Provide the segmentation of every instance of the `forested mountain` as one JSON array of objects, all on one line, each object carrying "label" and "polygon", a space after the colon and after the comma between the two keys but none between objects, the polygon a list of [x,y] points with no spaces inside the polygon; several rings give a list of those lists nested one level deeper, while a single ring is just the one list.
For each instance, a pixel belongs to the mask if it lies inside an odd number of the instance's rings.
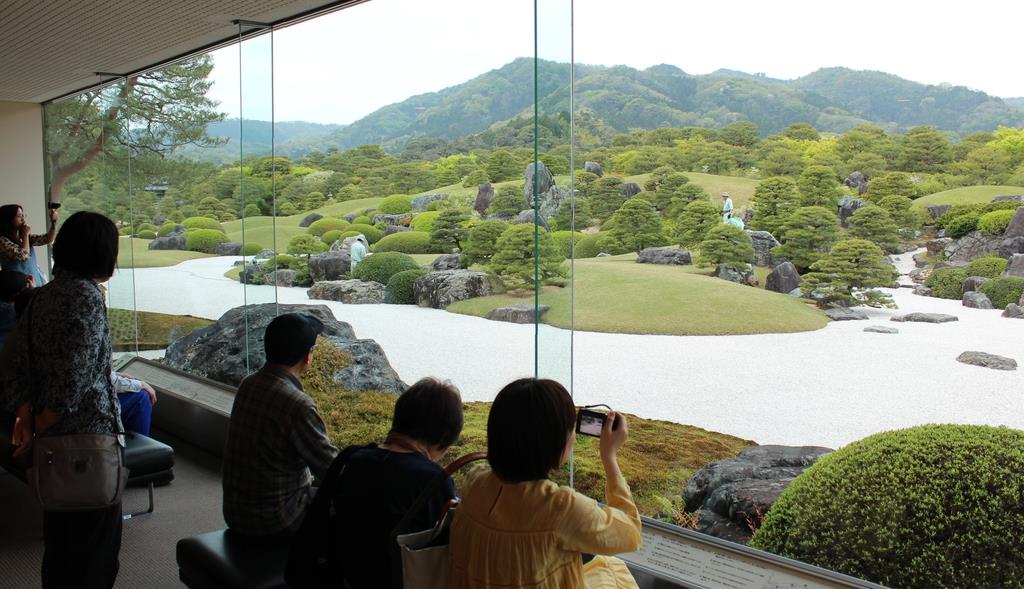
[{"label": "forested mountain", "polygon": [[271,122],[246,119],[241,125],[239,119],[233,118],[211,123],[207,128],[208,136],[226,140],[221,146],[198,148],[189,146],[176,151],[179,156],[219,163],[228,163],[238,160],[240,136],[245,135],[245,156],[270,154],[273,141],[275,154],[298,157],[315,149],[324,150],[330,147],[344,148],[339,142],[330,140],[328,136],[344,128],[342,124],[323,124],[300,121],[287,121],[274,123],[272,136]]},{"label": "forested mountain", "polygon": [[1014,97],[1010,98],[1005,98],[1004,100],[1008,105],[1013,106],[1019,108],[1024,108],[1024,97]]}]

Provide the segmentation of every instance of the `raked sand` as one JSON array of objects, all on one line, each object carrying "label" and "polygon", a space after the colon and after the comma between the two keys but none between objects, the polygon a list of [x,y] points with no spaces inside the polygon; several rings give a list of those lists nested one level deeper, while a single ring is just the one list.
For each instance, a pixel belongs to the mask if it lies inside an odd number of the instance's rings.
[{"label": "raked sand", "polygon": [[[954,360],[963,351],[976,350],[1012,357],[1024,365],[1024,320],[1002,318],[999,311],[964,308],[959,302],[914,295],[906,288],[893,291],[898,310],[865,309],[872,321],[835,322],[813,332],[736,336],[661,336],[574,332],[542,325],[538,335],[541,373],[568,383],[571,374],[574,394],[579,404],[603,403],[640,416],[689,424],[766,443],[838,447],[876,432],[926,423],[963,423],[1001,425],[1024,429],[1024,370],[1000,371],[961,364]],[[450,379],[462,390],[465,400],[490,400],[507,381],[534,373],[534,327],[497,322],[430,309],[395,305],[353,305],[317,300],[331,308],[338,319],[352,324],[358,337],[376,339],[406,383],[431,374]],[[244,286],[223,277],[236,258],[219,257],[187,261],[170,268],[139,269],[117,275],[111,283],[112,306],[130,308],[133,295],[139,310],[217,318],[224,312],[243,303],[274,302],[275,289],[265,286]],[[956,314],[961,321],[945,324],[891,323],[890,316],[914,311]],[[277,288],[278,303],[309,303],[305,288]],[[899,335],[865,333],[864,327],[877,324],[898,327]],[[911,253],[896,257],[902,273],[912,268]]]}]

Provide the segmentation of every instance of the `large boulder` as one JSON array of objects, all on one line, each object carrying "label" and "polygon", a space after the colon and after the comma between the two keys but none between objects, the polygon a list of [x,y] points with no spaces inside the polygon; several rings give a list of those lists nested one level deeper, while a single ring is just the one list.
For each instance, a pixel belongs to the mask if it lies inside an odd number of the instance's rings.
[{"label": "large boulder", "polygon": [[933,221],[936,220],[951,209],[953,205],[945,204],[940,205],[928,205],[926,209],[930,217]]},{"label": "large boulder", "polygon": [[962,363],[999,370],[1017,370],[1017,363],[1014,359],[993,354],[977,351],[966,351],[957,357],[957,361]]},{"label": "large boulder", "polygon": [[486,319],[498,321],[502,321],[521,324],[532,324],[539,320],[550,308],[548,305],[540,305],[535,308],[533,304],[517,304],[509,306],[502,307],[489,311],[485,316]]},{"label": "large boulder", "polygon": [[843,183],[845,186],[857,189],[858,195],[862,195],[866,193],[868,189],[868,177],[860,171],[854,171],[847,176]]},{"label": "large boulder", "polygon": [[726,264],[719,264],[716,270],[715,276],[721,279],[749,286],[758,286],[759,282],[755,274],[751,265],[747,264],[742,267],[736,267]]},{"label": "large boulder", "polygon": [[683,497],[687,511],[696,512],[698,519],[698,531],[734,542],[746,543],[784,489],[806,469],[832,450],[828,448],[807,446],[799,447],[766,445],[748,447],[739,453],[736,458],[714,462],[703,467],[692,476],[684,488]]},{"label": "large boulder", "polygon": [[988,296],[983,293],[974,291],[972,291],[963,293],[962,301],[962,305],[969,308],[984,309],[993,309],[994,307]]},{"label": "large boulder", "polygon": [[374,341],[357,339],[351,326],[347,323],[337,321],[330,309],[323,305],[281,305],[268,303],[238,307],[227,311],[217,322],[170,343],[164,360],[170,366],[232,386],[237,386],[243,378],[263,365],[265,358],[263,339],[265,328],[278,313],[300,312],[314,316],[324,323],[323,337],[350,355],[352,360],[350,367],[340,367],[334,375],[334,381],[344,390],[357,391],[368,390],[401,393],[406,387],[389,363],[383,351]]},{"label": "large boulder", "polygon": [[1000,276],[1007,276],[1024,277],[1024,254],[1014,254],[1009,259],[1006,268]]},{"label": "large boulder", "polygon": [[412,217],[412,213],[407,213],[403,214],[380,214],[372,216],[372,223],[375,225],[379,223],[383,223],[386,225],[399,225],[408,224]]},{"label": "large boulder", "polygon": [[824,311],[827,316],[834,321],[868,320],[869,317],[863,310],[838,307],[836,308],[831,308]]},{"label": "large boulder", "polygon": [[350,271],[350,252],[346,249],[344,250],[334,250],[311,256],[309,260],[309,269],[311,279],[315,282],[337,280],[347,275]]},{"label": "large boulder", "polygon": [[417,306],[443,309],[455,302],[472,298],[504,293],[504,284],[497,276],[484,272],[460,269],[432,272],[418,278],[414,284],[414,294]]},{"label": "large boulder", "polygon": [[267,277],[267,282],[272,285],[284,287],[293,287],[297,276],[297,272],[295,270],[287,269],[280,269],[270,273]]},{"label": "large boulder", "polygon": [[457,253],[453,253],[451,254],[444,254],[440,255],[431,262],[430,269],[436,271],[460,269],[460,264],[461,254]]},{"label": "large boulder", "polygon": [[890,320],[896,322],[912,322],[935,323],[942,323],[958,321],[958,317],[952,315],[937,313],[913,312],[908,314],[892,316]]},{"label": "large boulder", "polygon": [[1005,238],[1000,244],[997,251],[998,255],[1005,258],[1008,258],[1015,254],[1019,254],[1024,253],[1024,237],[1013,237],[1011,238]]},{"label": "large boulder", "polygon": [[842,197],[837,206],[837,213],[842,227],[848,227],[848,220],[857,210],[866,204],[863,200],[853,198],[847,195]]},{"label": "large boulder", "polygon": [[692,257],[690,252],[686,250],[664,247],[656,247],[642,249],[636,260],[637,263],[661,264],[670,265],[688,265],[692,264]]},{"label": "large boulder", "polygon": [[599,163],[591,161],[586,161],[584,164],[584,171],[587,172],[592,173],[599,177],[603,177],[604,172],[602,167]]},{"label": "large boulder", "polygon": [[1024,194],[1020,194],[1018,195],[1001,195],[993,197],[992,202],[1013,201],[1024,202]]},{"label": "large boulder", "polygon": [[1019,305],[1015,303],[1009,303],[1001,315],[1002,317],[1013,318],[1019,318],[1024,319],[1024,309]]},{"label": "large boulder", "polygon": [[524,185],[523,192],[525,201],[529,207],[534,207],[534,202],[533,197],[535,193],[540,196],[549,191],[555,184],[554,176],[543,162],[538,161],[534,163],[528,164],[524,173]]},{"label": "large boulder", "polygon": [[350,304],[383,304],[385,294],[385,286],[377,282],[356,280],[329,280],[315,282],[313,286],[307,290],[307,298],[334,301]]},{"label": "large boulder", "polygon": [[801,278],[794,264],[787,261],[776,266],[768,276],[766,280],[765,289],[783,294],[792,292],[794,289],[798,289],[801,282]]},{"label": "large boulder", "polygon": [[929,240],[925,245],[928,255],[932,256],[936,256],[943,252],[947,247],[955,241],[953,238],[945,237]]},{"label": "large boulder", "polygon": [[1001,236],[991,236],[978,231],[973,231],[946,246],[944,250],[946,261],[954,263],[960,262],[966,263],[984,255],[997,252],[1003,239]]},{"label": "large boulder", "polygon": [[418,196],[411,200],[411,205],[414,211],[425,211],[430,202],[433,202],[444,198],[446,194],[439,193],[435,194],[430,194]]},{"label": "large boulder", "polygon": [[186,238],[182,235],[178,234],[176,235],[172,234],[164,237],[158,237],[150,241],[148,245],[148,249],[153,250],[186,250]]},{"label": "large boulder", "polygon": [[757,266],[768,267],[772,267],[777,263],[771,252],[772,248],[780,245],[780,242],[770,233],[766,231],[758,231],[746,230],[751,239],[754,251],[753,263]]},{"label": "large boulder", "polygon": [[323,215],[313,212],[307,215],[300,221],[299,226],[305,228],[310,226],[314,222],[323,218]]},{"label": "large boulder", "polygon": [[238,242],[230,242],[218,244],[216,252],[218,256],[237,256],[241,255],[242,243]]},{"label": "large boulder", "polygon": [[964,280],[962,284],[962,293],[966,293],[976,291],[978,290],[980,286],[989,280],[988,278],[979,276],[971,276]]},{"label": "large boulder", "polygon": [[385,228],[384,232],[384,236],[391,235],[397,233],[408,232],[413,230],[409,227],[398,225],[390,225]]},{"label": "large boulder", "polygon": [[473,206],[474,210],[482,217],[485,215],[487,210],[490,206],[495,194],[493,186],[489,182],[478,185],[478,191]]},{"label": "large boulder", "polygon": [[511,220],[511,224],[532,224],[536,221],[538,225],[548,230],[549,228],[546,218],[542,215],[537,215],[533,209],[527,209],[522,211]]},{"label": "large boulder", "polygon": [[628,199],[633,197],[643,191],[639,184],[631,182],[622,185],[620,189],[620,194],[624,197]]},{"label": "large boulder", "polygon": [[1015,238],[1024,237],[1024,205],[1016,210],[1007,227],[1003,235],[1004,238]]}]

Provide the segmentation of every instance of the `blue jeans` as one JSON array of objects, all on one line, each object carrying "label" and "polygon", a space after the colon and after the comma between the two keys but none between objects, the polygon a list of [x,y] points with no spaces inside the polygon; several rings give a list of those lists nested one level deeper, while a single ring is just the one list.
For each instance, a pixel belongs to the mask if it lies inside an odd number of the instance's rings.
[{"label": "blue jeans", "polygon": [[152,405],[148,392],[143,390],[124,393],[119,393],[118,398],[121,408],[121,420],[126,431],[134,432],[149,437],[152,411]]}]

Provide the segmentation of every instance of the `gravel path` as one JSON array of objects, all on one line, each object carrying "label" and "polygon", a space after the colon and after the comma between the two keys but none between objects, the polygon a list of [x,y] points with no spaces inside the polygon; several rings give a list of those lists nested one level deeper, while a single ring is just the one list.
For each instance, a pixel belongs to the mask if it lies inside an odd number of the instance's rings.
[{"label": "gravel path", "polygon": [[[1003,425],[1024,429],[1024,371],[998,371],[960,364],[954,358],[967,349],[1013,357],[1024,364],[1024,321],[1002,318],[999,311],[964,308],[958,301],[920,297],[903,288],[892,291],[899,310],[865,309],[872,320],[836,322],[814,332],[737,336],[648,336],[567,331],[542,325],[539,336],[541,374],[569,382],[570,345],[574,346],[573,386],[579,404],[601,403],[645,417],[690,424],[766,443],[837,447],[876,432],[918,424],[945,422]],[[430,374],[453,380],[467,400],[489,400],[508,380],[533,373],[534,328],[410,306],[351,305],[324,301],[340,320],[351,323],[359,337],[377,339],[402,378],[409,382]],[[134,290],[139,310],[217,318],[225,311],[240,304],[274,301],[273,287],[244,287],[223,277],[234,258],[208,258],[184,262],[174,267],[134,270]],[[891,323],[890,316],[914,311],[956,314],[961,321],[945,324]],[[131,307],[132,273],[124,273],[112,280],[112,305]],[[280,303],[308,303],[304,288],[277,288]],[[867,325],[896,326],[901,333],[894,335],[863,332]],[[912,253],[895,256],[903,274],[913,268]]]}]

